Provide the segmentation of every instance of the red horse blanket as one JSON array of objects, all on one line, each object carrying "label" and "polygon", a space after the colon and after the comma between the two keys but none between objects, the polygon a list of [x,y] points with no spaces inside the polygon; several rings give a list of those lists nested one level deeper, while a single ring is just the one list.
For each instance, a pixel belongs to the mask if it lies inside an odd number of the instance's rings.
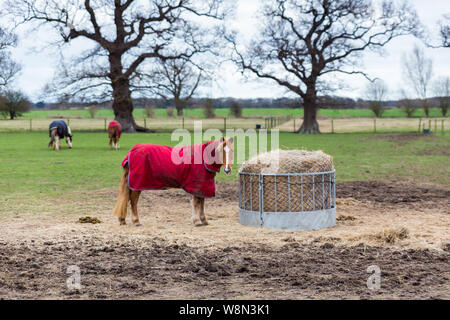
[{"label": "red horse blanket", "polygon": [[221,159],[215,159],[215,149],[218,145],[220,141],[213,141],[200,145],[196,145],[181,147],[172,147],[159,145],[143,144],[139,144],[133,147],[122,162],[122,167],[128,164],[129,168],[128,185],[131,190],[158,190],[170,188],[182,188],[187,192],[202,198],[215,197],[215,185],[214,180],[216,173],[220,171],[221,163]]},{"label": "red horse blanket", "polygon": [[114,120],[109,123],[109,128],[115,128],[113,127],[117,128],[118,138],[122,137],[121,136],[122,130],[121,125],[118,121]]}]

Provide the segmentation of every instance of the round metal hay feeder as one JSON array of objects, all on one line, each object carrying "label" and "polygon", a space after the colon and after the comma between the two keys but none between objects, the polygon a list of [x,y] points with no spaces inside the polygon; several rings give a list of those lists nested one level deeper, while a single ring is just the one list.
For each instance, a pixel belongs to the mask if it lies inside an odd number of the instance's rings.
[{"label": "round metal hay feeder", "polygon": [[310,173],[280,173],[274,174],[239,172],[239,220],[241,224],[248,226],[266,227],[270,229],[293,230],[314,230],[334,226],[336,222],[335,172],[333,171]]}]

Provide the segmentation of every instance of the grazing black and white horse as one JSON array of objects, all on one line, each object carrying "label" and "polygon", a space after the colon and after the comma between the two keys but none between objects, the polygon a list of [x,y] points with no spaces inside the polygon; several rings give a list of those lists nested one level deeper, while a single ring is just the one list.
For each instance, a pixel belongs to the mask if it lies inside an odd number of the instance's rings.
[{"label": "grazing black and white horse", "polygon": [[56,120],[51,123],[49,127],[49,135],[51,139],[48,145],[48,146],[53,148],[54,150],[58,150],[61,148],[61,144],[60,139],[62,139],[66,138],[67,143],[69,148],[72,148],[72,136],[70,128],[66,123],[64,120]]}]

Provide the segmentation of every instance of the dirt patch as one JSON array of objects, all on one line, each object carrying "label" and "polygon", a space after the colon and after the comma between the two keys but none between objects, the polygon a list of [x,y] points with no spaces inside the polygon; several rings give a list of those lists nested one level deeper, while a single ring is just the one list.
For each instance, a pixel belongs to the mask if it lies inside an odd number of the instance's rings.
[{"label": "dirt patch", "polygon": [[[245,227],[239,224],[237,207],[238,199],[238,185],[234,182],[218,183],[216,198],[206,200],[206,215],[210,224],[201,228],[194,227],[191,221],[190,197],[182,190],[143,192],[139,204],[142,227],[131,225],[121,226],[111,214],[118,192],[116,188],[80,194],[76,198],[40,200],[40,211],[0,216],[0,298],[36,298],[151,299],[155,298],[229,299],[252,298],[258,299],[343,298],[406,298],[450,298],[448,259],[450,251],[450,227],[448,190],[384,182],[357,182],[340,184],[337,188],[337,210],[338,220],[335,227],[312,231],[284,231]],[[80,291],[69,291],[66,286],[67,268],[72,265],[80,266],[82,286]],[[367,290],[367,266],[378,265],[382,272],[381,289],[376,291]],[[100,224],[78,223],[78,218],[85,216],[101,220]],[[19,211],[21,204],[8,203],[8,210]],[[408,232],[406,236],[402,232],[388,233],[390,229],[400,231],[404,227]],[[397,202],[400,197],[406,201]]]},{"label": "dirt patch", "polygon": [[450,204],[450,188],[425,187],[409,184],[404,184],[395,182],[373,181],[354,181],[350,182],[345,182],[337,185],[337,198],[353,198],[360,201],[369,201],[391,205],[407,204],[413,206],[428,204],[435,202],[441,205],[444,203]]},{"label": "dirt patch", "polygon": [[445,156],[450,157],[450,143],[449,146],[445,147],[439,146],[428,146],[421,150],[415,153],[418,155],[423,156]]},{"label": "dirt patch", "polygon": [[[183,298],[194,299],[217,299],[264,298],[285,299],[320,298],[369,299],[373,298],[428,299],[432,298],[449,299],[449,283],[448,252],[438,253],[427,250],[411,250],[400,252],[383,248],[359,246],[349,248],[336,246],[330,243],[319,245],[304,245],[292,241],[277,249],[264,245],[231,246],[225,249],[200,249],[159,240],[140,242],[105,242],[94,238],[77,243],[71,242],[56,242],[41,246],[25,242],[17,247],[4,242],[0,248],[0,298],[125,299]],[[375,264],[381,268],[381,289],[373,291],[368,289],[366,284],[369,275],[366,268]],[[81,273],[81,289],[73,291],[67,288],[67,268],[71,265],[79,266]]]},{"label": "dirt patch", "polygon": [[397,143],[397,145],[405,145],[411,141],[412,140],[422,139],[425,140],[434,141],[442,139],[442,137],[437,137],[439,136],[429,134],[413,133],[400,133],[398,134],[385,134],[375,135],[369,138],[370,139],[385,140],[391,141]]}]

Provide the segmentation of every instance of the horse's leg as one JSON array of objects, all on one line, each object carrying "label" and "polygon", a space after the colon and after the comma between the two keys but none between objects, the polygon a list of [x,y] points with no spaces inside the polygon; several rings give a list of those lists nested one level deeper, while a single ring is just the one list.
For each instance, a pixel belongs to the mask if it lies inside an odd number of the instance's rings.
[{"label": "horse's leg", "polygon": [[200,209],[202,206],[202,198],[199,198],[195,196],[193,196],[192,199],[192,220],[195,226],[202,226],[203,224],[200,217]]},{"label": "horse's leg", "polygon": [[132,221],[136,226],[140,226],[142,224],[139,222],[138,207],[138,202],[141,192],[142,191],[138,191],[132,190],[131,193],[130,198],[132,213],[133,217]]},{"label": "horse's leg", "polygon": [[54,145],[54,150],[59,150],[60,148],[60,140],[58,135],[56,135]]},{"label": "horse's leg", "polygon": [[120,137],[117,137],[116,140],[116,150],[119,150],[120,148],[119,141],[120,143]]},{"label": "horse's leg", "polygon": [[208,225],[208,223],[205,215],[204,208],[205,200],[204,198],[200,198],[200,203],[199,210],[201,222],[204,224],[202,225]]},{"label": "horse's leg", "polygon": [[127,215],[127,208],[128,202],[130,198],[131,191],[128,186],[128,178],[129,170],[128,165],[124,167],[121,180],[120,187],[119,195],[115,206],[113,210],[112,214],[118,217],[121,226],[126,224],[125,219]]},{"label": "horse's leg", "polygon": [[111,151],[113,147],[112,148],[112,144],[113,140],[111,136],[109,136],[109,144]]}]

